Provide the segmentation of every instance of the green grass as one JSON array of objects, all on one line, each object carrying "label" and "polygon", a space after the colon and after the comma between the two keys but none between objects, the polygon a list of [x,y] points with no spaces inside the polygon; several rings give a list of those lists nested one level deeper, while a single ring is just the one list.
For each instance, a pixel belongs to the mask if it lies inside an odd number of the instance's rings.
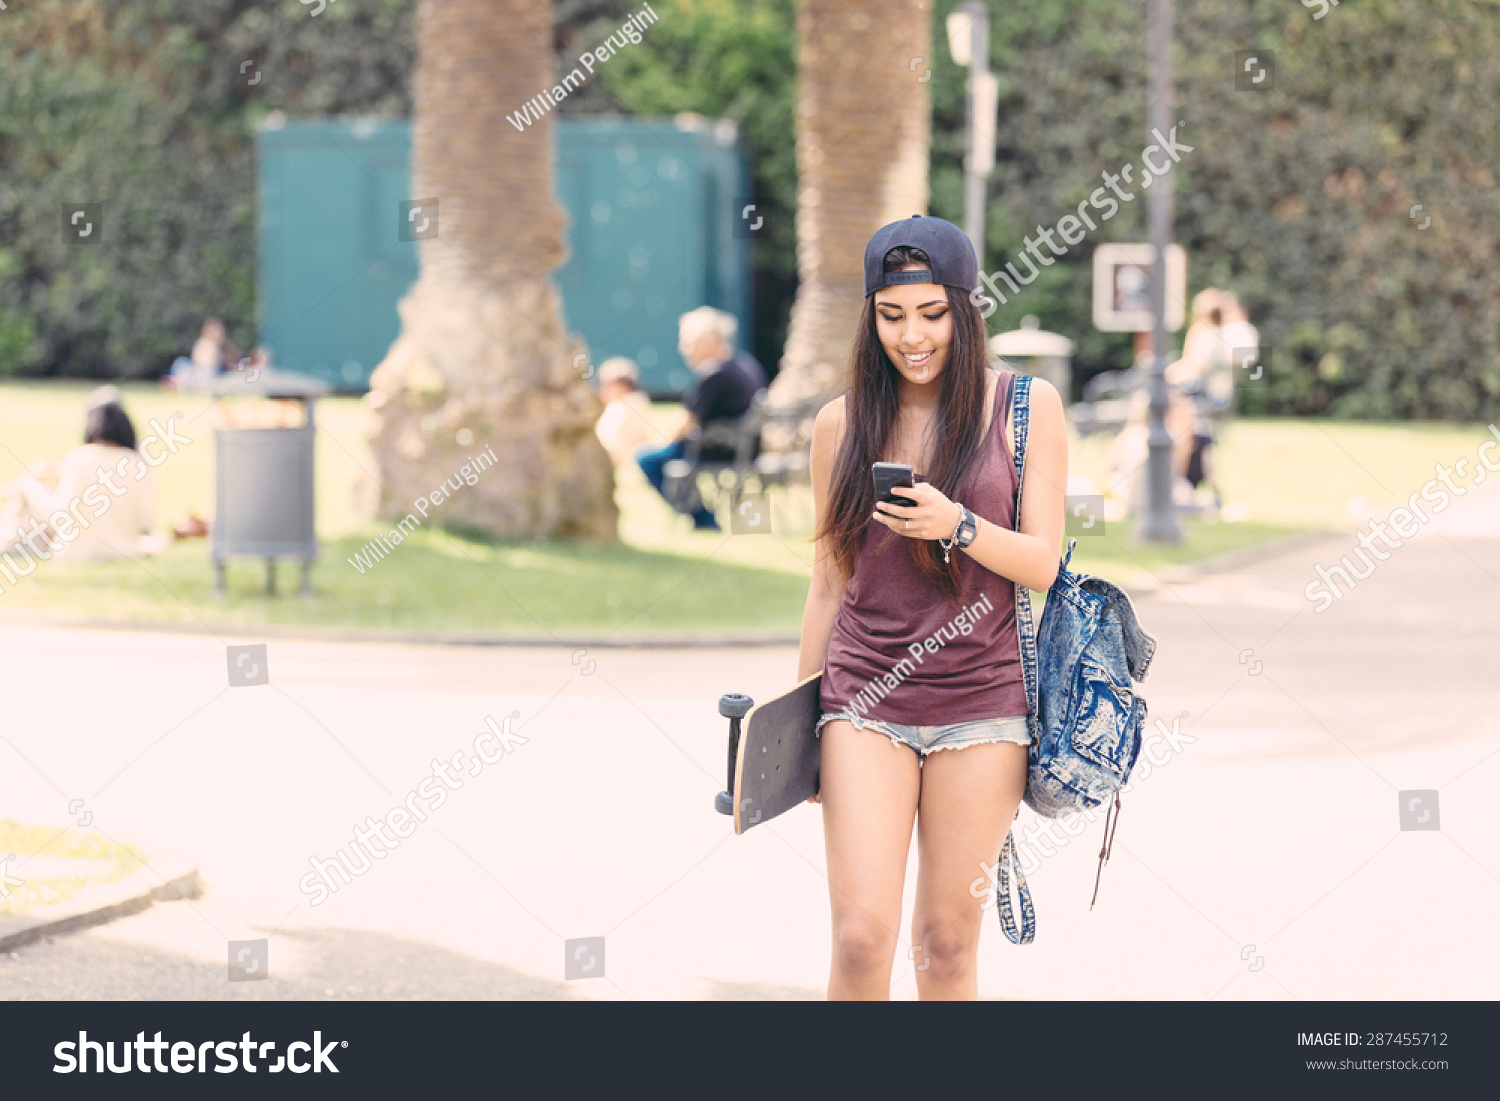
[{"label": "green grass", "polygon": [[[318,402],[317,497],[322,556],[314,569],[314,599],[296,598],[297,570],[288,562],[280,571],[278,597],[264,595],[264,564],[250,561],[232,563],[228,597],[215,599],[206,541],[188,541],[146,561],[80,564],[41,570],[0,594],[0,608],[57,611],[96,622],[207,625],[215,629],[292,625],[414,633],[485,632],[537,638],[611,635],[620,638],[683,633],[795,633],[810,576],[812,501],[806,486],[774,491],[770,537],[698,533],[666,506],[632,466],[618,474],[621,543],[606,548],[564,543],[500,543],[424,526],[363,576],[347,561],[367,540],[389,528],[371,517],[374,463],[367,443],[367,412],[355,398],[332,398]],[[1162,569],[1243,548],[1309,527],[1347,527],[1352,497],[1376,509],[1404,498],[1433,476],[1433,464],[1472,454],[1487,434],[1482,427],[1378,425],[1263,420],[1232,423],[1218,446],[1219,482],[1227,499],[1248,505],[1250,520],[1238,523],[1184,522],[1185,541],[1170,547],[1134,543],[1125,523],[1111,525],[1106,537],[1080,539],[1074,567],[1126,583]],[[157,469],[159,529],[165,530],[192,511],[212,517],[213,441],[209,398],[126,387],[126,404],[139,427],[182,409],[193,443]],[[78,442],[85,384],[10,384],[0,385],[0,482],[10,479],[35,457],[56,458]],[[1072,469],[1097,479],[1107,440],[1092,438],[1072,444]],[[672,407],[657,406],[653,415],[665,419]]]},{"label": "green grass", "polygon": [[[133,873],[145,863],[144,855],[131,847],[117,844],[99,835],[75,831],[23,826],[10,820],[0,820],[0,857],[13,852],[18,859],[7,863],[7,873],[13,878],[25,880],[20,886],[10,885],[8,897],[0,897],[0,915],[23,913],[33,907],[67,901],[89,885],[118,881]],[[83,860],[103,863],[82,866],[75,872],[44,876],[28,875],[28,868],[45,867],[40,864],[28,865],[24,862],[33,855],[66,860]]]},{"label": "green grass", "polygon": [[[1350,503],[1361,497],[1372,511],[1403,501],[1433,476],[1437,461],[1449,465],[1466,456],[1473,466],[1477,447],[1490,436],[1484,425],[1420,424],[1379,425],[1311,420],[1244,419],[1229,423],[1215,449],[1219,483],[1227,500],[1248,504],[1254,521],[1298,527],[1345,527],[1351,522]],[[1100,466],[1108,440],[1098,436],[1074,442],[1071,455],[1073,470],[1093,474]]]},{"label": "green grass", "polygon": [[485,631],[545,639],[579,634],[636,636],[657,631],[705,632],[730,626],[737,630],[772,632],[798,623],[808,581],[783,570],[756,568],[717,561],[715,557],[647,551],[627,545],[600,548],[571,544],[498,544],[420,528],[389,557],[362,575],[345,560],[365,543],[366,532],[325,542],[313,575],[314,597],[307,601],[295,596],[301,568],[285,562],[278,571],[278,597],[264,595],[265,567],[259,561],[231,562],[227,597],[214,598],[212,571],[203,541],[173,546],[159,557],[142,561],[89,563],[34,575],[2,597],[12,608],[61,608],[108,621],[246,627],[275,624],[433,632]]}]

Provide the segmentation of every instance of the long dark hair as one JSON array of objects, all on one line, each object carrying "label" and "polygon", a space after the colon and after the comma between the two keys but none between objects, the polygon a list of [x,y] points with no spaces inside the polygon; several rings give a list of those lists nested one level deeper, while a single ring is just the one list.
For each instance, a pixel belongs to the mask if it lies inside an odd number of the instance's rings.
[{"label": "long dark hair", "polygon": [[134,450],[136,446],[136,435],[131,420],[118,403],[110,402],[91,408],[86,415],[84,442],[88,444],[100,442]]},{"label": "long dark hair", "polygon": [[[879,340],[873,293],[865,298],[851,356],[851,385],[845,396],[846,428],[832,475],[827,513],[814,538],[829,538],[835,563],[845,578],[851,578],[868,533],[875,501],[871,466],[885,457],[898,420],[900,376]],[[945,286],[953,325],[953,338],[941,377],[934,416],[921,449],[932,454],[924,479],[953,500],[977,456],[982,440],[987,366],[984,322],[966,292]],[[935,541],[908,539],[887,531],[880,535],[905,541],[916,565],[953,602],[959,595],[957,560],[945,565]],[[885,272],[931,264],[922,250],[903,246],[890,251],[884,261]]]}]

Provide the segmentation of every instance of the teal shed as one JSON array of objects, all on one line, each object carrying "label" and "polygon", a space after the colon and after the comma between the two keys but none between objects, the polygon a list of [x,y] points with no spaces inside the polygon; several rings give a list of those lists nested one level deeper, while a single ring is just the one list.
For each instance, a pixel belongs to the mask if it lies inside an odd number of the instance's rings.
[{"label": "teal shed", "polygon": [[[687,116],[677,119],[558,118],[555,187],[568,218],[568,261],[555,274],[570,331],[582,334],[595,364],[615,354],[631,357],[641,366],[643,388],[658,396],[679,395],[692,379],[677,350],[676,320],[689,309],[709,304],[736,315],[748,346],[752,309],[750,240],[735,233],[742,198],[751,192],[747,162],[734,122]],[[277,367],[311,376],[338,390],[361,391],[400,329],[396,304],[419,274],[415,243],[399,236],[400,204],[411,200],[411,133],[409,120],[339,119],[275,121],[258,131],[258,342],[267,346]]]}]

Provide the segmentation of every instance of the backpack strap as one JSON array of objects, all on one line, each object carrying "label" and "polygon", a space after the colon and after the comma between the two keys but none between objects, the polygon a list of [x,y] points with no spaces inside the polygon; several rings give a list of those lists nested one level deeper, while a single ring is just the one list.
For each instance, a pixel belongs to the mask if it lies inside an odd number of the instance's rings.
[{"label": "backpack strap", "polygon": [[[1028,714],[1028,726],[1034,744],[1037,738],[1038,676],[1034,618],[1029,588],[1018,581],[1015,585],[1015,612]],[[1010,408],[1014,431],[1012,451],[1016,474],[1016,488],[1014,506],[1013,530],[1020,532],[1026,455],[1029,432],[1029,401],[1032,376],[1013,374]]]},{"label": "backpack strap", "polygon": [[[1002,929],[1011,943],[1028,944],[1035,939],[1035,914],[1030,890],[1016,860],[1013,834],[1008,832],[997,865],[996,889],[997,911]],[[1039,735],[1038,716],[1038,667],[1033,610],[1029,587],[1018,581],[1015,585],[1015,616],[1027,705],[1027,720],[1034,751]],[[1016,476],[1013,529],[1021,531],[1021,509],[1029,426],[1031,376],[1011,373],[1012,391],[1008,409],[1013,426],[1012,452]],[[1021,927],[1017,928],[1011,898],[1010,878],[1013,871],[1016,884],[1016,896],[1021,912]]]},{"label": "backpack strap", "polygon": [[[996,899],[997,911],[1003,932],[1011,942],[1020,945],[1032,943],[1035,936],[1035,913],[1030,890],[1017,862],[1012,834],[1008,833],[1001,851],[996,870]],[[1011,871],[1015,874],[1017,899],[1021,912],[1021,927],[1017,929],[1011,898],[1010,877]]]}]

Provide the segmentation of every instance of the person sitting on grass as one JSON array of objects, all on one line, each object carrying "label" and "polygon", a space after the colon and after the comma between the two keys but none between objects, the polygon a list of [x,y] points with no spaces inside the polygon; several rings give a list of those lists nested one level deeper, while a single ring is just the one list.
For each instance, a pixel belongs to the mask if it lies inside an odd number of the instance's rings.
[{"label": "person sitting on grass", "polygon": [[239,351],[229,342],[223,321],[213,317],[206,319],[188,357],[178,357],[162,381],[164,387],[181,392],[202,392],[208,390],[217,376],[234,367],[240,362]]},{"label": "person sitting on grass", "polygon": [[119,401],[119,391],[111,385],[91,393],[85,417],[84,445],[69,452],[56,467],[56,486],[50,490],[36,473],[29,472],[12,482],[12,494],[0,515],[0,546],[7,549],[0,559],[22,577],[35,568],[35,561],[58,557],[70,561],[136,557],[157,552],[164,541],[149,534],[154,517],[155,495],[154,472],[137,451],[135,428]]},{"label": "person sitting on grass", "polygon": [[[715,422],[733,422],[743,417],[750,408],[756,393],[767,386],[764,371],[756,360],[746,352],[734,350],[738,324],[732,315],[705,305],[682,316],[679,322],[679,350],[685,362],[700,377],[684,396],[683,403],[686,412],[669,445],[640,454],[637,461],[653,487],[662,493],[665,463],[685,456],[688,437]],[[712,513],[700,501],[692,513],[695,530],[721,530]],[[699,451],[700,461],[723,462],[734,459],[733,451],[708,445]]]}]

